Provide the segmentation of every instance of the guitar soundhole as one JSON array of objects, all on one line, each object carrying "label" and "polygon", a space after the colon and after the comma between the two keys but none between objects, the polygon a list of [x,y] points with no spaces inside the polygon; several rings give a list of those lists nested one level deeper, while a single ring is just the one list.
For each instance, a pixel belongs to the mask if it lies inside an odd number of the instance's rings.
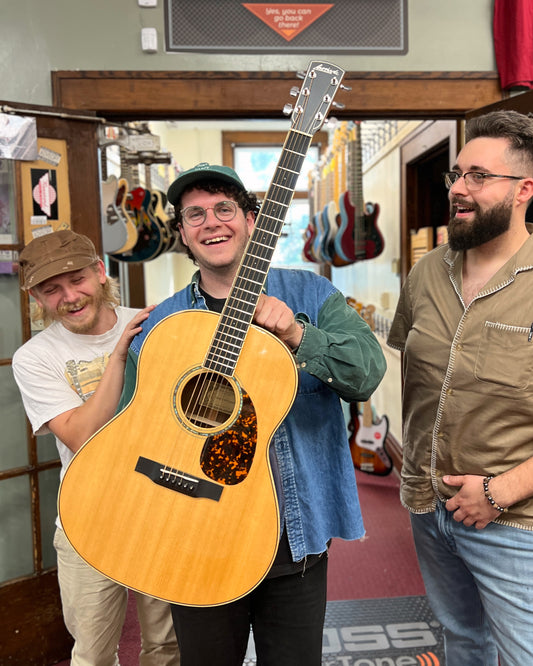
[{"label": "guitar soundhole", "polygon": [[198,434],[208,435],[200,455],[200,465],[204,474],[212,480],[225,485],[234,485],[240,483],[247,477],[255,455],[257,440],[257,418],[254,406],[248,394],[241,392],[240,388],[221,374],[204,370],[197,372],[175,388],[173,399],[176,416],[185,427]]},{"label": "guitar soundhole", "polygon": [[180,403],[182,412],[191,424],[203,429],[217,430],[231,418],[235,408],[235,393],[231,384],[226,378],[219,374],[211,372],[204,372],[195,375],[185,384],[180,396]]}]

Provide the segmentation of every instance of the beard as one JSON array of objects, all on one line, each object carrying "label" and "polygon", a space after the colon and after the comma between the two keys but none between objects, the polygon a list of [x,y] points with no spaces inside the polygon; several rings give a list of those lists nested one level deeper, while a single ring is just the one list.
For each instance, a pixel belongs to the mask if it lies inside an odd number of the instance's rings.
[{"label": "beard", "polygon": [[[95,295],[82,298],[74,303],[65,303],[61,305],[54,311],[43,306],[43,317],[50,321],[60,321],[70,332],[78,334],[86,334],[91,332],[98,321],[101,309],[105,304],[105,299],[103,290],[99,290]],[[68,317],[68,313],[86,306],[92,306],[93,309],[90,317],[79,322],[74,321]]]},{"label": "beard", "polygon": [[[508,198],[486,211],[482,211],[477,203],[468,204],[475,214],[473,221],[469,223],[457,220],[455,216],[451,217],[448,226],[448,241],[450,249],[457,251],[463,251],[478,247],[496,238],[509,230],[512,211],[512,199]],[[461,203],[457,199],[452,203]]]}]

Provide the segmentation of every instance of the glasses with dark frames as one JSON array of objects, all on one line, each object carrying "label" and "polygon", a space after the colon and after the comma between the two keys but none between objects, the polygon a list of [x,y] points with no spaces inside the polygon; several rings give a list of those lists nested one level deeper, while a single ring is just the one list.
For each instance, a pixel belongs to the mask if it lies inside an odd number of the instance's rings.
[{"label": "glasses with dark frames", "polygon": [[466,187],[471,191],[481,190],[486,179],[493,178],[500,178],[516,180],[520,180],[524,178],[516,176],[496,174],[476,171],[471,171],[463,173],[460,173],[456,171],[449,171],[443,173],[446,188],[449,189],[462,177],[464,178]]},{"label": "glasses with dark frames", "polygon": [[220,201],[211,207],[205,208],[198,206],[190,206],[180,211],[183,221],[191,227],[197,227],[202,225],[205,221],[207,217],[207,211],[212,210],[217,219],[223,222],[229,222],[236,216],[238,207],[236,203],[232,201]]}]

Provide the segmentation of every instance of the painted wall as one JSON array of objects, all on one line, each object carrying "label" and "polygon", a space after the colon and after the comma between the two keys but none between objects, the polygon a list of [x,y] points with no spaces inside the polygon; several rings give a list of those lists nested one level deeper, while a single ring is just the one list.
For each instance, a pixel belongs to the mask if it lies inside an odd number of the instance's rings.
[{"label": "painted wall", "polygon": [[[158,0],[157,8],[140,8],[135,0],[0,0],[0,99],[41,104],[51,104],[50,71],[55,70],[217,70],[278,71],[305,70],[311,57],[307,55],[289,55],[282,53],[273,55],[199,54],[164,54],[164,0]],[[408,0],[409,50],[404,56],[335,56],[334,60],[340,66],[351,71],[487,71],[496,69],[492,43],[492,0],[477,0],[469,2],[461,0]],[[142,53],[140,33],[142,27],[155,27],[158,33],[159,51],[153,54]],[[325,57],[318,52],[314,57]]]}]

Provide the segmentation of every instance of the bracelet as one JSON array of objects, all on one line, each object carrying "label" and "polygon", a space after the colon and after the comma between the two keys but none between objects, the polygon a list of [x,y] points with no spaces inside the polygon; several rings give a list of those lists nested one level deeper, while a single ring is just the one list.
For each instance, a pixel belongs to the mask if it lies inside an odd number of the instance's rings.
[{"label": "bracelet", "polygon": [[483,481],[483,486],[484,494],[486,498],[493,508],[497,510],[501,513],[507,512],[509,508],[504,508],[497,503],[491,495],[489,489],[489,482],[494,478],[494,474],[484,478]]}]

